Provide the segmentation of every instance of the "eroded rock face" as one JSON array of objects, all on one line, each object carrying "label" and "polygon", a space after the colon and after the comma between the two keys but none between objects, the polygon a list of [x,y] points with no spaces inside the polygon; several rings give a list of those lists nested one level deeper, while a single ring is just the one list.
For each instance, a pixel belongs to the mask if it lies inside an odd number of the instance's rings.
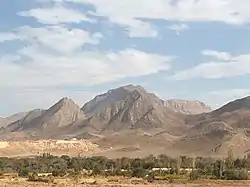
[{"label": "eroded rock face", "polygon": [[1,117],[0,118],[0,127],[5,128],[6,126],[19,120],[26,116],[28,113],[29,112],[20,112],[22,113],[18,113],[11,116],[5,118]]},{"label": "eroded rock face", "polygon": [[6,130],[14,132],[18,131],[37,130],[35,131],[44,130],[55,131],[59,128],[68,126],[73,124],[79,120],[83,120],[85,118],[83,112],[77,104],[75,104],[73,100],[66,98],[62,99],[47,110],[35,110],[30,112],[23,118],[14,123],[11,124],[7,126]]},{"label": "eroded rock face", "polygon": [[46,111],[41,118],[44,127],[49,126],[53,126],[62,127],[67,126],[74,123],[75,122],[79,119],[82,118],[83,120],[84,116],[84,113],[81,111],[79,106],[72,100],[67,98],[66,98],[61,99],[61,100]]},{"label": "eroded rock face", "polygon": [[204,104],[205,103],[199,101],[183,100],[168,100],[164,102],[164,105],[171,110],[187,115],[192,115],[206,113],[210,112],[213,110],[208,106]]},{"label": "eroded rock face", "polygon": [[82,109],[85,114],[99,118],[99,120],[104,121],[109,125],[103,128],[111,128],[115,129],[124,128],[159,128],[164,125],[168,125],[166,118],[170,116],[175,114],[164,107],[164,102],[155,95],[151,93],[148,93],[145,89],[140,86],[131,85],[127,85],[116,89],[111,90],[101,95],[97,96],[92,100],[84,105]]}]

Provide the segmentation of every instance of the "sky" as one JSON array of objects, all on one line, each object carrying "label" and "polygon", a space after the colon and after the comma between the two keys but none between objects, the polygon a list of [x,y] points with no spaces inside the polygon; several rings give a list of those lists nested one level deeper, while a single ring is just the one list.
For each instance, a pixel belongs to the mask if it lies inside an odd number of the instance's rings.
[{"label": "sky", "polygon": [[24,0],[0,0],[0,116],[7,116],[18,112],[31,110],[37,108],[48,108],[63,97],[69,97],[81,106],[96,95],[117,87],[129,84],[141,85],[150,92],[155,92],[161,99],[186,99],[203,101],[215,109],[232,100],[250,95],[250,7],[249,0]]}]

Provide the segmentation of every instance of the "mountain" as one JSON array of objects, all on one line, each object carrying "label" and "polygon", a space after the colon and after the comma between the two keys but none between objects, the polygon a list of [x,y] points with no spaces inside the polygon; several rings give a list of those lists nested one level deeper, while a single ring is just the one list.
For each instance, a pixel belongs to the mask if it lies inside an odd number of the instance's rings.
[{"label": "mountain", "polygon": [[232,101],[233,102],[230,102],[222,107],[212,112],[211,114],[213,117],[217,117],[223,114],[230,113],[238,111],[249,110],[250,108],[250,96],[246,97]]},{"label": "mountain", "polygon": [[[152,153],[173,155],[172,156],[191,154],[191,155],[210,156],[226,154],[229,147],[235,151],[235,155],[240,155],[249,152],[250,148],[250,97],[247,97],[233,101],[212,112],[210,107],[199,101],[171,100],[164,101],[152,93],[147,92],[144,88],[138,85],[128,85],[112,89],[100,95],[98,95],[88,102],[81,108],[72,100],[68,98],[64,98],[46,110],[37,109],[11,118],[10,122],[4,124],[0,130],[0,138],[6,140],[63,139],[87,139],[100,146],[100,152],[95,155],[106,155],[114,157],[127,155],[130,156],[145,156]],[[5,118],[0,120],[3,124]]]},{"label": "mountain", "polygon": [[210,112],[213,110],[208,106],[204,104],[205,103],[199,101],[185,100],[179,100],[175,99],[177,100],[168,100],[164,102],[164,105],[171,110],[187,115],[192,115],[206,113]]},{"label": "mountain", "polygon": [[23,118],[24,116],[25,118],[25,114],[26,116],[28,112],[20,112],[22,113],[18,113],[8,117],[4,118],[0,118],[0,127],[5,128],[7,125],[12,123]]},{"label": "mountain", "polygon": [[220,108],[209,113],[190,116],[187,116],[185,120],[187,125],[190,127],[186,135],[174,143],[173,148],[176,150],[190,152],[206,154],[218,154],[222,155],[227,153],[227,150],[233,146],[236,155],[242,154],[249,149],[250,141],[249,137],[250,133],[250,97],[246,97],[244,98],[235,100],[225,105]]},{"label": "mountain", "polygon": [[13,123],[8,125],[5,129],[5,132],[28,132],[26,131],[33,132],[37,132],[39,137],[41,134],[46,133],[45,135],[49,135],[51,133],[60,133],[60,129],[76,124],[77,122],[85,119],[85,115],[84,114],[81,110],[79,106],[75,104],[73,100],[66,98],[62,99],[47,110],[34,110],[30,112],[23,118]]},{"label": "mountain", "polygon": [[118,131],[128,129],[142,129],[147,130],[161,128],[168,129],[172,129],[180,127],[183,122],[180,114],[175,113],[164,106],[164,101],[158,98],[155,94],[147,92],[143,87],[135,85],[127,85],[125,86],[110,90],[106,93],[97,96],[92,100],[86,103],[82,108],[82,109],[87,116],[91,116],[96,119],[102,122],[102,126],[99,127],[104,131],[109,130],[114,131]]},{"label": "mountain", "polygon": [[238,99],[236,100],[228,103],[220,108],[209,113],[202,114],[198,115],[188,116],[186,119],[186,123],[190,124],[195,126],[196,125],[215,122],[223,122],[228,125],[235,129],[249,128],[250,126],[250,97],[244,97],[246,98]]}]

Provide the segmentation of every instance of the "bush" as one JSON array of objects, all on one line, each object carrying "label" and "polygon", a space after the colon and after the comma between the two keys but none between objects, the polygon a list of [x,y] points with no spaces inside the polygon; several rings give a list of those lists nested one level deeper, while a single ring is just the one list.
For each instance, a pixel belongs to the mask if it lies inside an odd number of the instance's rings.
[{"label": "bush", "polygon": [[246,169],[242,169],[239,171],[238,180],[248,180],[248,171]]},{"label": "bush", "polygon": [[30,176],[29,174],[28,181],[37,181],[38,177],[38,174],[36,172],[32,173]]},{"label": "bush", "polygon": [[53,170],[52,172],[52,176],[56,177],[60,176],[61,177],[65,176],[67,174],[66,171],[60,170]]},{"label": "bush", "polygon": [[143,168],[136,168],[132,170],[132,177],[143,178],[147,175],[146,169],[145,171]]},{"label": "bush", "polygon": [[189,175],[189,179],[192,181],[197,180],[201,178],[199,171],[193,170],[195,171],[191,171],[191,173]]},{"label": "bush", "polygon": [[223,177],[227,180],[247,180],[248,178],[248,174],[246,170],[244,169],[230,169],[226,170],[223,174]]},{"label": "bush", "polygon": [[95,175],[100,175],[102,172],[101,168],[97,166],[93,168],[92,175],[97,176]]},{"label": "bush", "polygon": [[27,169],[25,168],[21,168],[18,172],[18,176],[21,177],[28,177],[29,175],[29,173]]}]

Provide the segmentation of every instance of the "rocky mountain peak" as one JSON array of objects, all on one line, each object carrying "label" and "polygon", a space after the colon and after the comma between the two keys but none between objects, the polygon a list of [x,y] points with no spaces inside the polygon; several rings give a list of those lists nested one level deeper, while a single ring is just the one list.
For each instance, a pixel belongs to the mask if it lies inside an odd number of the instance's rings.
[{"label": "rocky mountain peak", "polygon": [[165,107],[166,107],[173,111],[181,113],[187,115],[194,115],[196,114],[207,113],[212,111],[212,109],[204,103],[199,101],[193,100],[183,100],[171,99],[173,100],[168,100],[164,102]]},{"label": "rocky mountain peak", "polygon": [[129,98],[133,98],[130,96],[142,97],[147,100],[147,102],[151,103],[151,105],[160,104],[164,103],[156,95],[147,92],[142,86],[129,84],[131,85],[128,85],[124,86],[114,89],[112,89],[105,93],[98,95],[93,99],[85,104],[82,108],[83,111],[87,114],[95,113],[96,112],[100,110],[100,108],[104,108],[109,107],[114,104],[114,103],[123,101],[128,99]]},{"label": "rocky mountain peak", "polygon": [[46,113],[49,114],[47,113],[53,114],[57,112],[61,112],[65,113],[70,112],[80,112],[80,108],[73,100],[66,97],[63,98],[47,110]]},{"label": "rocky mountain peak", "polygon": [[84,117],[84,113],[82,112],[80,108],[73,100],[66,97],[64,98],[63,98],[58,102],[51,107],[44,113],[43,118],[44,119],[51,121],[51,123],[56,124],[60,127],[62,126],[66,126],[73,123],[73,122],[77,121],[78,118],[82,118]]},{"label": "rocky mountain peak", "polygon": [[141,93],[147,93],[147,92],[142,86],[138,85],[128,84],[130,85],[126,85],[122,87],[119,87],[129,91],[130,92],[135,91],[135,90]]},{"label": "rocky mountain peak", "polygon": [[105,123],[102,128],[110,128],[114,129],[123,128],[153,128],[158,127],[168,123],[164,123],[164,120],[167,115],[172,115],[172,112],[165,108],[163,104],[164,102],[155,95],[155,94],[147,92],[142,86],[136,85],[128,85],[113,89],[103,94],[97,96],[92,100],[85,104],[82,108],[85,114],[96,118]]},{"label": "rocky mountain peak", "polygon": [[49,131],[58,129],[56,128],[65,127],[71,125],[75,123],[80,120],[83,120],[85,117],[84,113],[80,108],[73,100],[66,97],[64,98],[63,98],[55,104],[48,109],[43,111],[44,110],[35,110],[29,113],[23,118],[15,123],[9,125],[9,129],[10,131],[17,130],[28,130],[32,129],[37,130],[41,129],[44,130],[48,129]]}]

